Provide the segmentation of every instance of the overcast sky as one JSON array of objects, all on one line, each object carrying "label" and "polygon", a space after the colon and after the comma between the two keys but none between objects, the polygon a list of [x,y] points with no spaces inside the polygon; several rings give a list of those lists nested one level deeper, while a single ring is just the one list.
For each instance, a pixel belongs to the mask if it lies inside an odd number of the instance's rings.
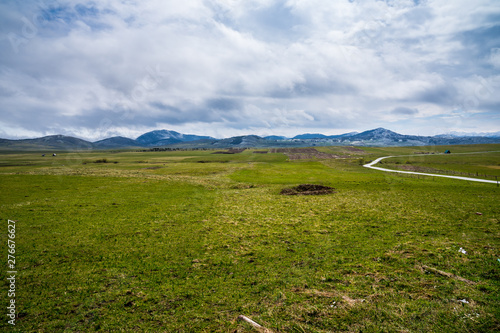
[{"label": "overcast sky", "polygon": [[247,134],[292,136],[306,132],[334,134],[384,127],[403,134],[430,135],[452,132],[500,132],[500,0],[404,0],[384,1],[362,0],[294,0],[284,1],[262,0],[171,0],[25,1],[1,0],[0,8],[0,138],[24,138],[55,134],[65,134],[92,140],[118,135],[134,138],[145,132],[156,129],[169,129],[184,133],[222,137]]}]

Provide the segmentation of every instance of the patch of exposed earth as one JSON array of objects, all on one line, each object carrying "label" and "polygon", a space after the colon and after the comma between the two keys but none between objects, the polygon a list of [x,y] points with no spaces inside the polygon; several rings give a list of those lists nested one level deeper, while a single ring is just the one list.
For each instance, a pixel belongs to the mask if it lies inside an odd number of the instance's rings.
[{"label": "patch of exposed earth", "polygon": [[334,188],[328,186],[312,184],[302,184],[291,188],[286,188],[281,191],[282,196],[283,195],[318,195],[334,193]]},{"label": "patch of exposed earth", "polygon": [[314,159],[330,159],[345,158],[349,156],[344,156],[333,154],[318,151],[314,148],[274,148],[270,149],[270,153],[282,153],[288,156],[290,160]]}]

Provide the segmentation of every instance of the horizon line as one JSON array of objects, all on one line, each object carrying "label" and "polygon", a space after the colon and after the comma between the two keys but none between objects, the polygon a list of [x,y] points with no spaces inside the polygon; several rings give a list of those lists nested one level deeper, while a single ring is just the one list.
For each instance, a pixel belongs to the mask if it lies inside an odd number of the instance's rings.
[{"label": "horizon line", "polygon": [[489,134],[500,134],[500,131],[494,132],[462,132],[452,131],[448,133],[443,133],[432,135],[408,134],[404,134],[382,127],[375,128],[362,131],[351,131],[339,134],[327,134],[308,132],[297,134],[292,137],[276,134],[265,135],[265,136],[254,134],[249,134],[235,135],[227,137],[213,137],[208,135],[188,133],[183,133],[163,128],[148,131],[134,138],[121,135],[116,135],[95,140],[90,139],[74,134],[49,134],[35,137],[15,138],[17,139],[7,138],[0,138],[0,140],[8,140],[12,141],[27,140],[31,140],[55,136],[59,136],[70,137],[86,141],[93,143],[112,138],[120,137],[136,141],[142,135],[157,131],[164,131],[175,132],[184,135],[206,136],[213,139],[220,140],[237,137],[248,136],[256,136],[262,138],[270,136],[279,136],[285,139],[293,139],[297,136],[302,135],[322,135],[326,137],[337,136],[354,133],[354,135],[376,130],[381,129],[401,135],[409,136],[434,137],[444,135],[449,135],[459,137],[484,137]]}]

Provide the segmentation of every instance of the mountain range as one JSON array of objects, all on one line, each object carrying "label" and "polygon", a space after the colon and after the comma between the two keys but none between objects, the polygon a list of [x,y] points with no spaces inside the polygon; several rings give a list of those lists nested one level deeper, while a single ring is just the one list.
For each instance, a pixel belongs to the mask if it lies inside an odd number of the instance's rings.
[{"label": "mountain range", "polygon": [[354,132],[338,135],[327,136],[322,134],[303,134],[290,138],[279,136],[270,136],[262,137],[254,135],[239,136],[222,139],[217,139],[212,137],[178,133],[174,131],[164,130],[157,130],[146,133],[134,139],[118,136],[92,142],[69,136],[59,135],[46,136],[41,138],[16,140],[0,139],[0,148],[10,150],[50,149],[55,150],[72,150],[142,148],[151,148],[155,147],[188,149],[193,148],[206,149],[258,147],[299,147],[336,145],[357,146],[415,146],[438,145],[474,144],[500,143],[500,132],[481,136],[470,136],[450,134],[427,136],[404,135],[382,128],[378,128],[360,133]]}]

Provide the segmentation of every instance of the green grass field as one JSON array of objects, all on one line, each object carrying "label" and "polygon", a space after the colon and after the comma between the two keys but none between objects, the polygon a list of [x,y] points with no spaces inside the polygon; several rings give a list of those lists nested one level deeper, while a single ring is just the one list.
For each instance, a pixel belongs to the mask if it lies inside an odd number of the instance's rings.
[{"label": "green grass field", "polygon": [[399,157],[383,160],[382,163],[394,169],[412,170],[439,174],[454,175],[495,180],[500,178],[500,151],[493,152],[471,153],[461,153],[449,155],[418,155],[403,157]]},{"label": "green grass field", "polygon": [[[5,265],[1,272],[3,313],[0,327],[5,332],[91,332],[95,331],[152,332],[256,332],[249,324],[236,320],[242,314],[275,332],[489,332],[500,331],[500,188],[495,185],[447,179],[393,174],[364,168],[360,165],[381,156],[413,154],[419,152],[443,152],[446,147],[413,147],[348,149],[344,147],[322,147],[317,150],[344,156],[340,159],[290,160],[282,153],[255,154],[251,149],[239,154],[215,154],[211,151],[144,152],[124,151],[57,152],[57,157],[41,156],[41,152],[4,153],[0,154],[0,217],[4,231],[0,234]],[[398,168],[402,165],[448,172],[500,175],[500,153],[500,145],[451,146],[452,155],[426,155],[388,159],[382,166]],[[8,219],[15,220],[16,326],[9,325],[7,315],[9,284],[7,270]],[[317,196],[280,196],[281,189],[304,183],[327,185],[336,188],[333,194]],[[478,152],[485,153],[465,155],[455,153]]]}]

